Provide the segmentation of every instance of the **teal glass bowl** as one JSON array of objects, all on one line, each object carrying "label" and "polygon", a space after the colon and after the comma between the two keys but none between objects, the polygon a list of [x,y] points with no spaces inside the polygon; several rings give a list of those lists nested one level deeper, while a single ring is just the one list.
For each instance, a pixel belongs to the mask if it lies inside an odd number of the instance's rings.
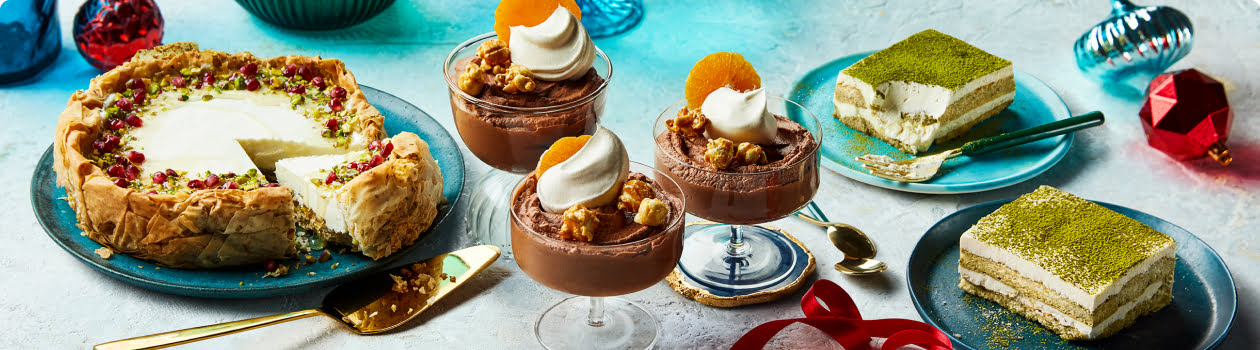
[{"label": "teal glass bowl", "polygon": [[258,18],[275,25],[286,28],[301,30],[323,30],[343,28],[363,22],[375,16],[395,2],[395,0],[235,0],[239,5]]}]

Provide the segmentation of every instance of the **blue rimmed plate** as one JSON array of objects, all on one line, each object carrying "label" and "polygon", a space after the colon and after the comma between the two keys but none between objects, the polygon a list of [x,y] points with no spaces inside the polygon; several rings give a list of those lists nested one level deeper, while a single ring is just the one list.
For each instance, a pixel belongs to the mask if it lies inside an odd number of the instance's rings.
[{"label": "blue rimmed plate", "polygon": [[[888,180],[869,174],[854,158],[867,154],[883,154],[899,160],[913,157],[879,140],[847,127],[833,116],[834,108],[833,99],[836,77],[840,71],[872,53],[866,52],[835,59],[808,73],[794,84],[788,98],[803,105],[817,116],[826,135],[822,150],[824,166],[854,180],[876,186],[902,191],[924,193],[961,193],[985,191],[1012,185],[1039,175],[1057,163],[1067,152],[1074,137],[1070,134],[1051,138],[975,157],[963,156],[947,161],[938,176],[927,182],[919,183],[905,183]],[[928,154],[958,147],[967,142],[1040,125],[1070,117],[1067,106],[1047,84],[1017,69],[1013,75],[1017,86],[1015,100],[1006,110],[974,127],[963,136],[942,144],[933,145]]]},{"label": "blue rimmed plate", "polygon": [[991,213],[1011,200],[1002,200],[977,205],[956,212],[939,221],[924,234],[910,256],[907,279],[912,299],[921,317],[950,336],[957,349],[999,349],[1028,348],[1063,349],[1211,349],[1222,341],[1231,325],[1236,311],[1237,299],[1234,282],[1222,259],[1205,243],[1184,229],[1154,216],[1121,206],[1101,202],[1097,203],[1147,225],[1175,239],[1178,245],[1171,303],[1155,313],[1139,318],[1136,323],[1111,337],[1095,341],[1067,342],[1038,324],[985,299],[968,295],[958,287],[959,237],[982,217]]},{"label": "blue rimmed plate", "polygon": [[[258,266],[229,269],[203,270],[186,270],[170,268],[159,268],[151,262],[140,260],[124,254],[116,254],[110,260],[102,259],[93,252],[100,244],[86,237],[76,225],[75,212],[64,199],[65,191],[56,185],[56,177],[52,168],[52,150],[51,145],[36,165],[31,185],[32,206],[39,221],[53,240],[78,259],[111,277],[136,286],[161,292],[200,297],[229,298],[255,298],[299,293],[341,283],[385,268],[400,257],[406,256],[419,242],[376,262],[357,253],[333,254],[332,260],[311,265],[280,278],[260,278],[264,271]],[[464,165],[458,144],[436,120],[410,103],[377,89],[361,86],[367,98],[384,116],[386,130],[392,134],[404,131],[413,132],[426,141],[443,174],[445,203],[439,207],[439,212],[428,232],[422,233],[421,240],[437,233],[460,197],[464,180]],[[330,269],[332,264],[338,264],[338,269]],[[315,271],[316,275],[308,276],[308,271]]]}]

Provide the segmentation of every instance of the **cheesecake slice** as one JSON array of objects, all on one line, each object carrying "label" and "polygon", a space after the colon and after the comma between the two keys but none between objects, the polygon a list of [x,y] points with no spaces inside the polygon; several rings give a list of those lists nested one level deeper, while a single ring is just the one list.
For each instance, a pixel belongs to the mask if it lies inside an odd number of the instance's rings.
[{"label": "cheesecake slice", "polygon": [[988,53],[954,37],[929,29],[911,36],[902,41],[862,59],[839,73],[833,100],[835,107],[834,116],[851,128],[882,140],[903,152],[914,154],[926,151],[933,143],[958,137],[980,122],[997,114],[1011,104],[1016,93],[1011,62]]},{"label": "cheesecake slice", "polygon": [[294,194],[296,220],[299,226],[315,231],[327,243],[350,246],[354,250],[374,259],[382,258],[414,242],[436,217],[438,207],[444,200],[442,175],[425,142],[413,133],[403,132],[365,150],[336,155],[321,155],[281,159],[275,163],[277,183],[292,190]]},{"label": "cheesecake slice", "polygon": [[1172,238],[1130,218],[1092,202],[1048,186],[1043,186],[1033,192],[1022,196],[981,219],[960,237],[961,256],[959,262],[960,288],[969,293],[988,299],[1041,324],[1066,340],[1082,340],[1108,337],[1133,324],[1138,317],[1151,313],[1170,303],[1177,244]]}]

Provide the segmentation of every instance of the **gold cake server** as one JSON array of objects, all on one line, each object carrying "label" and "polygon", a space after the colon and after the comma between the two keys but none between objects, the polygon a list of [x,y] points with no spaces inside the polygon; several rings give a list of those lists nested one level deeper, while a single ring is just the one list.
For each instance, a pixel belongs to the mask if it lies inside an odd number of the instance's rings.
[{"label": "gold cake server", "polygon": [[327,316],[342,322],[357,334],[374,334],[391,330],[409,321],[491,264],[500,256],[500,249],[491,245],[482,245],[463,249],[373,275],[338,286],[325,297],[320,307],[312,309],[157,334],[115,341],[96,345],[96,350],[135,349],[158,349],[193,342],[318,315]]}]

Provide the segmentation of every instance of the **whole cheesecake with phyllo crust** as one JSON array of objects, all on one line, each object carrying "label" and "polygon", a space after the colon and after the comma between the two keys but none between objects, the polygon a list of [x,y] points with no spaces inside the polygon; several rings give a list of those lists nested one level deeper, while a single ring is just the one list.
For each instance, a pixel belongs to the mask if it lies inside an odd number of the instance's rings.
[{"label": "whole cheesecake with phyllo crust", "polygon": [[[54,169],[85,235],[112,249],[167,266],[186,268],[210,268],[251,264],[298,255],[297,228],[317,232],[329,242],[346,245],[376,260],[414,242],[432,223],[442,200],[442,175],[425,142],[416,135],[404,132],[387,139],[381,113],[370,105],[352,75],[339,60],[302,56],[259,58],[245,51],[233,54],[199,49],[195,43],[177,43],[139,52],[131,60],[93,79],[88,89],[73,94],[59,119],[54,144]],[[312,157],[337,158],[307,169],[301,159]],[[306,180],[314,171],[326,174],[317,180]]]}]

